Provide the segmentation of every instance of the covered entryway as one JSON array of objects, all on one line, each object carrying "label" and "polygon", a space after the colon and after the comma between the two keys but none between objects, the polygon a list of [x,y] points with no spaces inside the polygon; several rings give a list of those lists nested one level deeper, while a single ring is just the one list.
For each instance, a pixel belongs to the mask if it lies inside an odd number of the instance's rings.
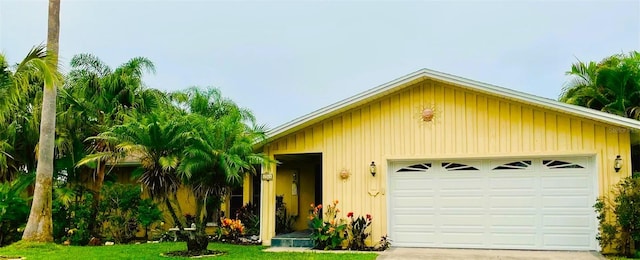
[{"label": "covered entryway", "polygon": [[466,160],[461,159],[443,160],[396,161],[389,163],[389,234],[394,246],[403,247],[484,248],[503,249],[578,250],[597,250],[596,236],[597,230],[595,214],[592,206],[595,202],[597,191],[597,180],[593,157],[550,157],[546,158],[529,158]]}]

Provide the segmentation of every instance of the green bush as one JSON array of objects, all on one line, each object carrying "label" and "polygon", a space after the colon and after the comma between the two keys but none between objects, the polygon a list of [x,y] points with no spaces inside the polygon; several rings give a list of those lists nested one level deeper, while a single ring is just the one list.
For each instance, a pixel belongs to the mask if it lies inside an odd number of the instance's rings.
[{"label": "green bush", "polygon": [[620,181],[615,187],[611,197],[602,197],[597,200],[594,206],[599,222],[599,233],[597,238],[602,248],[607,248],[615,244],[614,248],[618,253],[629,256],[634,255],[636,246],[640,240],[640,178],[629,177]]},{"label": "green bush", "polygon": [[22,234],[22,230],[28,219],[30,209],[27,198],[23,195],[23,191],[33,182],[33,178],[29,176],[24,176],[11,182],[0,183],[0,246],[3,246],[19,240]]},{"label": "green bush", "polygon": [[145,232],[145,239],[149,239],[148,232],[150,226],[155,223],[163,220],[163,215],[162,211],[158,208],[157,204],[152,201],[154,200],[148,199],[144,199],[139,202],[138,209],[138,219],[140,223],[143,227]]},{"label": "green bush", "polygon": [[128,184],[121,184],[117,183],[104,186],[102,192],[100,206],[99,222],[104,224],[102,232],[105,237],[112,239],[117,243],[126,243],[134,239],[138,229],[138,216],[137,212],[141,199],[141,191],[139,186]]},{"label": "green bush", "polygon": [[53,230],[54,240],[59,243],[68,241],[73,245],[86,245],[91,238],[91,234],[88,229],[89,225],[92,220],[91,211],[91,207],[93,200],[93,195],[79,186],[74,188],[64,187],[58,187],[54,189],[53,197],[52,218],[54,223]]}]

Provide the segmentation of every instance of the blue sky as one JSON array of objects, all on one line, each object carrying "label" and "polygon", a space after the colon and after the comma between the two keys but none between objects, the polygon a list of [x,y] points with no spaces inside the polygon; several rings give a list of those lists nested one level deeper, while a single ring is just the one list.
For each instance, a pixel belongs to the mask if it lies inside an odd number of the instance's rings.
[{"label": "blue sky", "polygon": [[[157,74],[144,77],[147,86],[164,90],[177,90],[192,86],[215,86],[239,104],[252,110],[260,122],[274,127],[322,107],[422,68],[432,69],[549,98],[556,99],[567,78],[564,73],[576,59],[597,61],[612,54],[640,49],[640,1],[363,1],[153,1],[145,0],[119,1],[61,0],[61,26],[60,53],[63,70],[75,53],[93,53],[113,67],[137,56],[147,57],[156,64]],[[46,40],[47,0],[0,0],[0,51],[15,63],[33,46]]]}]

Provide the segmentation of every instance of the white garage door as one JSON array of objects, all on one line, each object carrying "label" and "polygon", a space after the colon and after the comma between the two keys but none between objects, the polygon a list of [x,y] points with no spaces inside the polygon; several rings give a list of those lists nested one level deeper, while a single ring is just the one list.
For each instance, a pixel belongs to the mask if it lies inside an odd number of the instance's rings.
[{"label": "white garage door", "polygon": [[595,202],[597,191],[593,159],[584,157],[570,158],[538,158],[487,160],[453,160],[406,162],[391,162],[389,176],[389,234],[393,245],[400,247],[429,247],[568,250],[597,250],[596,219],[592,206]]}]

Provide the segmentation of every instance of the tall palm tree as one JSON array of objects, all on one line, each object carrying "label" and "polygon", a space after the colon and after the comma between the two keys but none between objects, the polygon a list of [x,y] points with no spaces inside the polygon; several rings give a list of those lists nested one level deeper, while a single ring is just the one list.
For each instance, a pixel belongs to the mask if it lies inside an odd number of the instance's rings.
[{"label": "tall palm tree", "polygon": [[[27,241],[48,242],[53,241],[52,216],[52,198],[53,164],[56,110],[56,100],[57,82],[51,78],[45,77],[44,86],[40,132],[38,155],[38,163],[36,173],[36,182],[32,205],[28,221],[22,238]],[[57,69],[59,46],[59,32],[60,26],[59,22],[60,0],[49,0],[47,47],[48,54],[47,59],[49,62],[47,68],[50,74],[55,74]]]},{"label": "tall palm tree", "polygon": [[630,118],[640,119],[640,53],[634,51],[627,54],[619,54],[608,57],[598,63],[593,62],[585,63],[579,61],[573,64],[570,71],[566,73],[572,78],[564,87],[559,99],[560,101],[590,108]]}]

